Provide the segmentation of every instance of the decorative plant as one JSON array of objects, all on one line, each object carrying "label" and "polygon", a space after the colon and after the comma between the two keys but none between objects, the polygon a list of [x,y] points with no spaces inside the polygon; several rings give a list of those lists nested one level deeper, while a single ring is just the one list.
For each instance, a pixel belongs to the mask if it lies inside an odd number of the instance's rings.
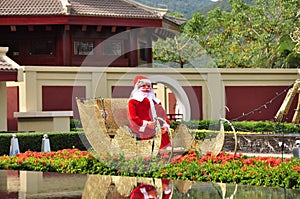
[{"label": "decorative plant", "polygon": [[220,182],[227,183],[285,188],[300,189],[300,163],[299,159],[293,158],[257,157],[248,157],[241,154],[234,155],[222,152],[217,156],[208,153],[204,156],[199,156],[196,151],[192,149],[181,155],[174,156],[170,159],[169,153],[161,153],[155,158],[125,157],[124,155],[114,156],[108,154],[100,155],[93,154],[93,152],[81,151],[77,149],[65,149],[55,152],[35,152],[29,151],[12,156],[0,156],[0,169],[62,172],[63,173],[97,174],[106,175],[116,175],[174,179],[179,180],[202,181]]}]

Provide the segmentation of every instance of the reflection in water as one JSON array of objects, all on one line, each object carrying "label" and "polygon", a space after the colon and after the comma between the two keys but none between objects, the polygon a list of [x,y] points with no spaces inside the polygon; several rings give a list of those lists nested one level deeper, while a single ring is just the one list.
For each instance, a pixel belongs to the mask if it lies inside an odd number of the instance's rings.
[{"label": "reflection in water", "polygon": [[133,199],[154,198],[161,198],[166,199],[171,198],[173,186],[170,180],[160,179],[144,178],[128,177],[110,176],[90,175],[86,183],[82,196],[83,199],[97,198],[110,199],[122,199],[128,198]]},{"label": "reflection in water", "polygon": [[[139,199],[145,198],[150,195],[147,191],[155,189],[157,198],[165,199],[166,198],[179,199],[188,198],[199,199],[197,198],[206,199],[248,199],[246,198],[255,199],[291,199],[300,198],[300,190],[290,190],[260,187],[254,186],[246,186],[229,184],[217,183],[182,181],[171,181],[158,179],[144,178],[126,177],[110,176],[90,175],[85,186],[82,197],[84,199],[112,199],[134,198],[132,193],[137,193]],[[140,189],[146,184],[149,187],[144,189],[144,195]]]},{"label": "reflection in water", "polygon": [[161,179],[127,177],[111,176],[91,175],[69,174],[64,174],[52,172],[16,171],[10,171],[0,170],[0,198],[4,199],[8,198],[13,199],[61,199],[65,198],[76,199],[131,199],[155,198],[166,199],[170,198],[175,199],[193,198],[210,199],[274,199],[291,199],[300,198],[300,190],[290,190],[275,188],[270,188],[254,186],[246,186],[229,184],[217,183],[182,181],[172,181]]},{"label": "reflection in water", "polygon": [[12,199],[50,199],[60,199],[65,198],[80,199],[82,195],[82,191],[84,188],[87,177],[86,175],[72,174],[65,174],[53,172],[47,172],[25,171],[0,170],[0,198],[3,199],[9,198]]}]

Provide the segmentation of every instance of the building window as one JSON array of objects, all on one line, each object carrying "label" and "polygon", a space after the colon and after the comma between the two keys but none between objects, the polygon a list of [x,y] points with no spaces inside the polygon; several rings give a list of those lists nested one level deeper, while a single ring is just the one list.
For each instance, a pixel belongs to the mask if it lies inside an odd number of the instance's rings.
[{"label": "building window", "polygon": [[102,43],[102,47],[103,55],[114,55],[118,56],[122,55],[122,46],[123,46],[121,41],[106,41]]},{"label": "building window", "polygon": [[94,42],[88,41],[74,41],[74,55],[94,55],[94,50],[93,52],[94,46]]},{"label": "building window", "polygon": [[32,55],[53,55],[55,51],[55,45],[53,40],[34,40],[30,42],[30,50],[29,54]]}]

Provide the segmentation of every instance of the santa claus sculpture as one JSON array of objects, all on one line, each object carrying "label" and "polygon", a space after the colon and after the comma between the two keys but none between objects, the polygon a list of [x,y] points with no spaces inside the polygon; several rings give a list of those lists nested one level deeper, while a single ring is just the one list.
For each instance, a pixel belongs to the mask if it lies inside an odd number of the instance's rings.
[{"label": "santa claus sculpture", "polygon": [[156,189],[156,187],[152,185],[141,183],[133,189],[130,195],[130,199],[170,199],[172,195],[172,190],[170,185],[170,180],[164,179],[162,179],[162,192],[160,195]]},{"label": "santa claus sculpture", "polygon": [[159,99],[156,97],[152,87],[151,81],[147,77],[141,76],[136,76],[134,80],[134,88],[132,92],[130,98],[128,102],[128,109],[129,125],[135,134],[138,140],[144,140],[151,139],[155,136],[156,130],[156,125],[159,123],[161,126],[162,132],[161,149],[166,149],[171,146],[170,139],[168,134],[170,126],[170,122],[163,107],[162,106]]}]

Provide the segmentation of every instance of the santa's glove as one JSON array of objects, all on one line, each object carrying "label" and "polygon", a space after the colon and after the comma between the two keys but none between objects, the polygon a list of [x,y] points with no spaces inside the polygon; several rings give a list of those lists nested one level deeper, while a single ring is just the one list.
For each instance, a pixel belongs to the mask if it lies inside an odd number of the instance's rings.
[{"label": "santa's glove", "polygon": [[168,133],[169,131],[169,129],[168,128],[163,126],[161,129],[162,134]]}]

